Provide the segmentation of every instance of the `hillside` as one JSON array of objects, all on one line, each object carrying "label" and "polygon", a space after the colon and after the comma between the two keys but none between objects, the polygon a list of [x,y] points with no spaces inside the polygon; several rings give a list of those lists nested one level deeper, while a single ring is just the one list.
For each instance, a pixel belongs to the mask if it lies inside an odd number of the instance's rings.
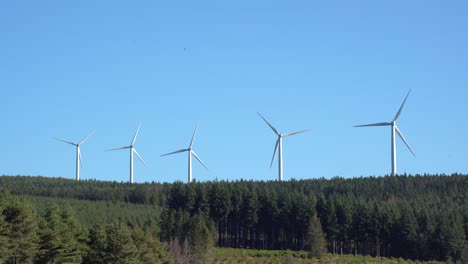
[{"label": "hillside", "polygon": [[[468,176],[455,174],[450,176],[442,175],[426,175],[387,177],[373,177],[346,179],[341,178],[305,180],[281,182],[260,182],[250,181],[159,184],[151,183],[130,185],[125,183],[90,181],[75,182],[71,180],[41,177],[0,176],[0,187],[14,194],[30,197],[37,211],[41,211],[45,204],[54,201],[73,208],[84,225],[92,225],[92,211],[98,211],[102,214],[94,221],[111,221],[114,216],[122,221],[131,224],[155,226],[159,222],[160,237],[164,242],[179,237],[184,233],[181,223],[189,221],[194,215],[203,214],[214,223],[218,246],[225,247],[278,250],[303,250],[308,248],[307,231],[314,216],[318,217],[326,238],[328,251],[332,253],[357,254],[424,260],[435,260],[460,259],[466,253],[468,229],[468,203],[465,198],[468,194]],[[121,213],[112,214],[113,208]]]},{"label": "hillside", "polygon": [[85,227],[89,228],[98,223],[108,223],[117,222],[128,223],[131,225],[137,225],[144,228],[148,226],[153,230],[158,230],[161,211],[161,207],[141,204],[135,204],[117,201],[92,201],[67,198],[32,196],[26,195],[25,198],[30,202],[39,215],[45,215],[47,208],[50,204],[54,204],[61,208],[70,208],[74,211],[78,221]]}]

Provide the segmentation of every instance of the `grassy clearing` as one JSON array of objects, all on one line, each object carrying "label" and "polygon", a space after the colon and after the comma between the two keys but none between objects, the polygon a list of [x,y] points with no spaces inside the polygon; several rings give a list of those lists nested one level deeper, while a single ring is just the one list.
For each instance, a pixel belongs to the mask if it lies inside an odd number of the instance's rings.
[{"label": "grassy clearing", "polygon": [[215,263],[218,264],[320,264],[325,263],[329,264],[340,263],[359,264],[363,263],[370,264],[403,264],[401,263],[410,264],[438,264],[443,263],[434,261],[426,262],[414,261],[401,259],[376,258],[368,256],[336,255],[327,254],[318,259],[309,257],[307,251],[272,250],[258,250],[244,249],[222,248],[216,248],[215,253]]}]

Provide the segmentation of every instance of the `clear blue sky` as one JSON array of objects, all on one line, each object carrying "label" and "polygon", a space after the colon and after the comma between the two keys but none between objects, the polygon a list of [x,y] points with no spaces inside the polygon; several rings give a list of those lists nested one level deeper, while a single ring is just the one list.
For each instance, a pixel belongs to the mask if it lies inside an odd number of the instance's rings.
[{"label": "clear blue sky", "polygon": [[187,181],[187,156],[183,154],[160,158],[161,154],[187,147],[195,124],[200,123],[194,149],[210,170],[195,162],[193,173],[196,180],[275,180],[277,176],[276,162],[271,170],[269,166],[276,137],[255,112],[260,112],[282,132],[311,128],[311,132],[284,139],[284,178],[291,179],[343,176],[349,177],[390,174],[390,127],[352,128],[358,124],[391,121],[408,90],[413,89],[397,125],[417,155],[414,159],[401,140],[397,141],[398,173],[468,173],[468,5],[466,1],[358,1],[263,1],[1,1],[0,6],[0,48],[1,130],[0,175],[35,175],[75,178],[74,147],[51,139],[57,137],[77,142],[95,127],[96,131],[81,148],[84,164],[81,174],[82,179],[128,181],[128,151],[105,152],[106,149],[129,144],[140,120],[142,125],[135,147],[147,163],[146,167],[135,159],[135,181]]}]

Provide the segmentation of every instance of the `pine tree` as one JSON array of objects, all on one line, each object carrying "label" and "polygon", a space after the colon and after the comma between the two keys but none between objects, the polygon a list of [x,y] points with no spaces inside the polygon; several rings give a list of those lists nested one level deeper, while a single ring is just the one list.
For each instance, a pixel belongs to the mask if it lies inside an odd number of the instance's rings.
[{"label": "pine tree", "polygon": [[35,263],[58,263],[58,256],[62,254],[63,252],[60,234],[60,230],[62,227],[61,219],[60,219],[58,206],[54,204],[50,204],[46,210],[45,219],[40,221],[39,225],[40,229],[39,234],[40,238],[39,249],[39,253],[36,259]]},{"label": "pine tree", "polygon": [[77,221],[74,217],[71,209],[67,208],[60,212],[60,210],[56,204],[49,204],[46,210],[44,220],[40,222],[40,243],[39,254],[36,259],[35,263],[81,263],[82,259],[81,255],[83,250],[81,243],[83,243],[85,239],[78,240],[82,235],[83,233]]},{"label": "pine tree", "polygon": [[337,205],[336,213],[337,217],[337,223],[339,228],[338,230],[338,234],[337,238],[339,241],[339,253],[343,255],[346,245],[344,245],[349,239],[349,237],[351,226],[352,213],[349,205],[348,205],[344,203],[341,203]]},{"label": "pine tree", "polygon": [[201,184],[197,184],[196,187],[196,195],[194,207],[195,212],[200,211],[206,215],[208,215],[210,210],[208,200],[208,193],[206,189],[205,185]]},{"label": "pine tree", "polygon": [[319,257],[325,253],[326,253],[326,247],[327,241],[326,243],[324,232],[323,234],[322,226],[316,214],[313,214],[311,218],[310,223],[307,234],[308,234],[307,241],[308,239],[308,246],[310,253],[310,255],[315,257]]},{"label": "pine tree", "polygon": [[191,259],[190,263],[195,264],[199,264],[210,263],[213,261],[213,257],[214,243],[212,234],[207,220],[204,215],[200,214],[195,214],[192,218],[189,224],[189,228],[188,239]]},{"label": "pine tree", "polygon": [[83,264],[105,264],[106,252],[106,239],[105,226],[102,224],[95,224],[89,231],[88,249],[83,260]]},{"label": "pine tree", "polygon": [[439,245],[439,249],[444,256],[444,260],[449,258],[456,263],[467,263],[464,261],[468,261],[467,256],[468,247],[466,239],[464,232],[463,221],[461,216],[453,212],[449,212],[441,218],[441,222],[437,230],[437,238]]},{"label": "pine tree", "polygon": [[435,220],[431,214],[428,210],[424,208],[420,208],[420,209],[417,215],[418,229],[417,234],[418,256],[419,258],[435,259],[434,253],[436,252],[431,249],[432,240],[434,236],[436,226],[435,225]]},{"label": "pine tree", "polygon": [[218,227],[218,231],[222,232],[224,230],[224,226],[221,225],[226,219],[231,209],[231,205],[230,194],[226,186],[220,183],[215,183],[212,187],[209,194],[210,214],[211,218],[217,223]]},{"label": "pine tree", "polygon": [[10,205],[6,205],[3,210],[3,215],[5,220],[9,226],[9,231],[8,235],[10,246],[10,256],[7,261],[7,263],[21,263],[27,264],[32,263],[38,249],[37,222],[37,216],[29,203],[23,199],[13,199]]},{"label": "pine tree", "polygon": [[352,227],[351,232],[353,233],[352,237],[355,242],[355,247],[356,253],[361,254],[367,254],[365,245],[369,238],[369,226],[370,212],[366,205],[366,203],[361,200],[359,200],[354,209],[353,214]]},{"label": "pine tree", "polygon": [[417,237],[417,230],[418,226],[412,208],[408,204],[404,204],[401,209],[400,230],[400,239],[401,255],[405,258],[410,258],[414,259],[416,256],[416,251],[417,245],[416,241]]},{"label": "pine tree", "polygon": [[81,263],[84,250],[84,246],[85,239],[83,230],[80,224],[76,218],[72,209],[66,206],[62,211],[61,215],[61,219],[62,223],[60,233],[63,251],[61,255],[58,259],[58,263]]},{"label": "pine tree", "polygon": [[99,224],[92,227],[89,233],[88,251],[83,260],[83,263],[90,264],[104,264],[109,263],[124,264],[133,264],[140,263],[138,260],[138,251],[133,241],[131,231],[127,226],[120,224],[109,224],[105,225]]},{"label": "pine tree", "polygon": [[175,219],[174,215],[173,210],[166,207],[162,212],[161,214],[160,225],[161,231],[159,235],[161,240],[167,242],[174,240],[176,238],[175,233],[174,227]]},{"label": "pine tree", "polygon": [[170,262],[168,252],[164,248],[161,242],[154,238],[150,229],[145,232],[138,226],[134,226],[133,229],[133,234],[132,234],[135,245],[138,250],[138,258],[141,263],[148,264],[169,264]]},{"label": "pine tree", "polygon": [[[4,218],[2,204],[0,204],[0,263],[3,263],[8,259],[10,255],[10,251],[8,246],[9,242],[8,233],[9,232],[8,225]],[[1,193],[0,195],[0,203],[1,201]]]},{"label": "pine tree", "polygon": [[130,264],[139,263],[137,256],[138,252],[136,247],[133,242],[129,228],[127,226],[120,224],[108,224],[105,229],[106,237],[106,246],[105,263],[126,264]]},{"label": "pine tree", "polygon": [[257,195],[255,191],[248,191],[245,195],[241,209],[240,213],[244,228],[244,233],[245,231],[244,238],[245,240],[251,243],[246,243],[249,247],[253,248],[253,241],[255,232],[255,227],[258,221],[258,200]]}]

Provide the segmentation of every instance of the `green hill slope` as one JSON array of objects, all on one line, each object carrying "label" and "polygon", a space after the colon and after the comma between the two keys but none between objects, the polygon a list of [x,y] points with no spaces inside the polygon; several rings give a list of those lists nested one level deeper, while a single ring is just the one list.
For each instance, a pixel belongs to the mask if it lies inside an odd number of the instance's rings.
[{"label": "green hill slope", "polygon": [[48,205],[53,204],[57,205],[62,209],[67,207],[72,209],[75,213],[77,219],[84,227],[89,228],[95,224],[102,223],[124,223],[130,225],[137,225],[144,228],[149,227],[153,230],[158,231],[161,211],[161,207],[150,205],[135,204],[123,202],[107,201],[91,201],[66,198],[31,196],[23,196],[28,200],[39,215],[45,215],[46,210]]},{"label": "green hill slope", "polygon": [[454,174],[450,175],[402,175],[394,177],[372,177],[345,179],[341,178],[261,182],[257,181],[209,182],[184,184],[179,182],[171,184],[150,183],[130,185],[126,183],[91,181],[76,181],[58,178],[7,176],[0,177],[0,187],[16,195],[29,197],[39,213],[47,202],[54,201],[74,208],[84,225],[91,225],[93,221],[116,222],[153,226],[159,223],[160,237],[164,242],[176,238],[184,240],[182,224],[198,214],[206,215],[216,228],[216,244],[221,247],[279,250],[306,250],[311,242],[307,235],[313,216],[318,217],[325,236],[328,253],[356,254],[425,260],[459,260],[467,256],[468,216],[468,179],[466,175]]}]

